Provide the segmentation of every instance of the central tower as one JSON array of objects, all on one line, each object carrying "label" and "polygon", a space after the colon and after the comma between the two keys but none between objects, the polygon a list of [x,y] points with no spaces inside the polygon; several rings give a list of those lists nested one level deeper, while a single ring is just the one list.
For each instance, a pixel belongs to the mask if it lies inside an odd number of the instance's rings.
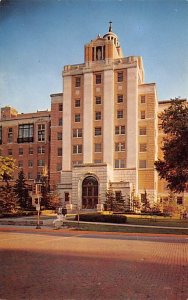
[{"label": "central tower", "polygon": [[141,57],[123,57],[122,50],[117,35],[112,32],[112,22],[110,22],[109,30],[102,38],[99,34],[96,39],[90,41],[84,48],[84,64],[68,65],[64,67],[63,76],[63,84],[64,88],[63,99],[63,154],[61,184],[60,186],[63,199],[68,200],[67,204],[71,207],[78,205],[82,208],[86,208],[100,209],[105,200],[106,191],[110,182],[115,192],[121,191],[123,195],[129,194],[133,185],[136,192],[138,191],[138,111],[139,85],[143,85],[144,75],[142,61]]}]

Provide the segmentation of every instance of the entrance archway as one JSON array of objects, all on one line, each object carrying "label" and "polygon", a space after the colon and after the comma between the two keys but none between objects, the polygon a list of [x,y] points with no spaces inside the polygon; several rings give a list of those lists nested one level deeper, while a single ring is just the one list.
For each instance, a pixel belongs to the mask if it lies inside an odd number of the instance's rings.
[{"label": "entrance archway", "polygon": [[85,209],[94,209],[97,207],[98,201],[98,182],[96,178],[92,176],[89,176],[85,178],[82,183],[82,208]]}]

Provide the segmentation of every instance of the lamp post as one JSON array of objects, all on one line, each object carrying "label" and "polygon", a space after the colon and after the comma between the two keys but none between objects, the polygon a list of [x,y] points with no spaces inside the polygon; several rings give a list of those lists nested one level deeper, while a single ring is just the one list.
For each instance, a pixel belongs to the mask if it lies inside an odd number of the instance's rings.
[{"label": "lamp post", "polygon": [[36,205],[37,215],[37,224],[36,229],[41,229],[40,224],[40,201],[38,197],[38,204]]}]

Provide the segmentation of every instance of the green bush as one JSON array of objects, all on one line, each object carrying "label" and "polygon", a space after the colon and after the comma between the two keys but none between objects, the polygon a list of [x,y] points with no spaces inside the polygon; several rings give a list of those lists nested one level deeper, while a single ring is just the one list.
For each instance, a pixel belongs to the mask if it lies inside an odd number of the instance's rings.
[{"label": "green bush", "polygon": [[[99,222],[114,223],[123,224],[127,222],[127,217],[123,215],[117,215],[119,214],[111,215],[106,215],[94,213],[92,214],[80,214],[79,219],[81,220],[79,221],[95,222]],[[78,215],[76,215],[75,218],[75,220],[78,220]]]}]

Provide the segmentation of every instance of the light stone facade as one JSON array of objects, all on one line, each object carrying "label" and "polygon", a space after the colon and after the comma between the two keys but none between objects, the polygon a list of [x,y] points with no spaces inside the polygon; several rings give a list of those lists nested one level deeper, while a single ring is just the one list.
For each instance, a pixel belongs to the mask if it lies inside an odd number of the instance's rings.
[{"label": "light stone facade", "polygon": [[121,192],[123,196],[130,197],[132,191],[140,197],[146,192],[151,202],[157,201],[158,191],[163,193],[165,184],[161,183],[154,168],[154,162],[158,159],[160,135],[158,128],[158,117],[159,105],[155,83],[145,83],[143,62],[141,57],[137,56],[124,57],[117,36],[113,32],[110,24],[109,31],[102,37],[98,36],[96,39],[85,45],[84,63],[75,65],[68,65],[63,68],[63,85],[64,89],[63,98],[63,140],[62,144],[63,150],[61,180],[59,190],[64,203],[71,209],[78,207],[82,209],[102,209],[109,184],[113,187],[114,192]]}]

